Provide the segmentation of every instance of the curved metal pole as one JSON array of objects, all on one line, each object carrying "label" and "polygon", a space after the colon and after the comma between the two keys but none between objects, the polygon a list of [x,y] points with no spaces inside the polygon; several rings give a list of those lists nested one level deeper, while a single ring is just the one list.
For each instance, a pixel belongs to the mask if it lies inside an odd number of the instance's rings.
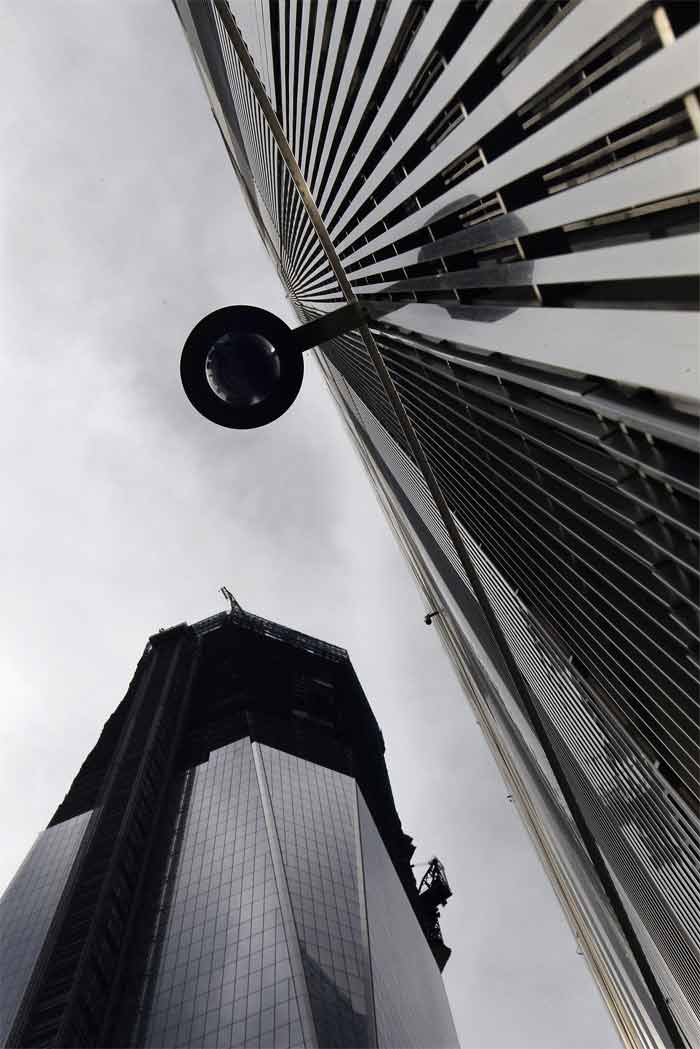
[{"label": "curved metal pole", "polygon": [[[458,530],[449,507],[395,387],[373,335],[366,323],[361,323],[359,330],[406,439],[427,484],[459,559],[508,669],[536,736],[544,752],[611,907],[621,927],[651,997],[665,1026],[669,1043],[675,1049],[684,1049],[685,1044],[668,1004],[634,929],[596,841],[557,755],[527,682],[514,656],[479,576]],[[224,0],[213,0],[282,156],[299,193],[340,287],[350,305],[358,302],[315,202],[299,167],[234,19]]]}]

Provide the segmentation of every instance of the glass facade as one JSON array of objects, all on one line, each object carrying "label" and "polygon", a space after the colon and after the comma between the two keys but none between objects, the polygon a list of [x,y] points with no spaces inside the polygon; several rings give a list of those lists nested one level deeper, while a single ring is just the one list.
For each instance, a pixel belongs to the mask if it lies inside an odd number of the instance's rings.
[{"label": "glass facade", "polygon": [[48,828],[40,833],[24,861],[0,900],[0,1043],[4,1045],[47,934],[91,814],[89,811]]},{"label": "glass facade", "polygon": [[372,818],[353,778],[245,737],[210,753],[208,761],[188,771],[181,789],[184,803],[175,833],[151,949],[150,971],[132,1044],[153,1047],[275,1047],[458,1046],[440,973]]},{"label": "glass facade", "polygon": [[190,771],[193,780],[177,861],[171,869],[172,884],[165,889],[170,898],[156,935],[161,942],[155,967],[155,985],[136,1045],[151,1046],[265,1046],[296,1047],[304,1045],[298,1002],[300,989],[295,986],[250,739],[243,739],[212,752],[207,762]]},{"label": "glass facade", "polygon": [[355,830],[355,783],[350,777],[264,745],[261,750],[272,803],[272,809],[280,843],[313,1014],[320,1046],[359,1046],[371,1044],[372,1011],[369,996],[369,961],[363,935]]},{"label": "glass facade", "polygon": [[431,953],[404,893],[367,805],[358,790],[357,798],[376,1015],[377,1045],[388,1049],[399,1046],[403,1049],[422,1049],[426,1046],[452,1048],[459,1044],[447,1002],[445,989]]},{"label": "glass facade", "polygon": [[[320,1049],[389,1045],[404,1029],[384,1024],[377,1042],[375,988],[396,987],[406,974],[413,996],[423,993],[413,977],[417,958],[430,958],[426,1019],[407,1019],[414,1046],[431,1027],[436,985],[445,1014],[425,1044],[443,1045],[441,1030],[452,1023],[440,973],[450,954],[440,934],[435,901],[419,894],[409,864],[414,847],[396,812],[386,769],[383,737],[345,651],[235,608],[192,625],[180,624],[151,637],[124,699],[108,721],[46,831],[40,837],[0,903],[2,942],[0,992],[1,1044],[70,1046],[121,1045],[202,1049]],[[372,857],[385,890],[400,895],[405,908],[395,912],[403,927],[383,921],[381,938],[399,936],[397,950],[379,946],[372,958],[357,795],[362,788],[387,844],[374,833]],[[395,969],[391,975],[378,972],[385,960]]]}]

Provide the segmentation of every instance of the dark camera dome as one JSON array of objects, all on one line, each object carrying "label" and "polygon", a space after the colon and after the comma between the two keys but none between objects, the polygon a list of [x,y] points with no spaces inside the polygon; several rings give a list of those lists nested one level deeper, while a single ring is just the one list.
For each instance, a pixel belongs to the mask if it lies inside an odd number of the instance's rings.
[{"label": "dark camera dome", "polygon": [[281,375],[280,358],[271,342],[261,335],[247,332],[237,333],[228,332],[217,339],[210,348],[205,361],[206,378],[214,393],[227,404],[239,407],[252,407],[267,399],[277,386]]},{"label": "dark camera dome", "polygon": [[302,352],[287,324],[270,312],[257,307],[239,305],[220,308],[207,315],[193,328],[184,345],[180,363],[180,371],[184,389],[193,406],[206,418],[219,425],[235,429],[250,429],[265,425],[280,417],[294,401],[301,386],[304,370]]}]

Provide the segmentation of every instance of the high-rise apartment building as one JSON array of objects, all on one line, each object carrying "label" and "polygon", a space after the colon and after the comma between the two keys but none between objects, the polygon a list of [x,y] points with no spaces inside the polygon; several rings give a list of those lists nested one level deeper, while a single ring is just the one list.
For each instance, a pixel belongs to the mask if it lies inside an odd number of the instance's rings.
[{"label": "high-rise apartment building", "polygon": [[0,1044],[14,1046],[290,1047],[457,1046],[457,1038],[440,973],[450,954],[439,931],[438,908],[451,895],[440,861],[431,861],[418,891],[411,866],[412,842],[401,828],[388,779],[381,732],[344,650],[247,613],[232,600],[230,612],[157,633],[150,639],[125,697],[108,722],[46,830],[39,837],[0,902]]},{"label": "high-rise apartment building", "polygon": [[[428,600],[477,716],[624,1042],[641,1046],[700,1042],[700,823],[698,819],[698,212],[700,172],[697,4],[590,0],[362,0],[353,3],[298,0],[174,0],[249,209],[300,320],[310,320],[357,298],[371,310],[371,323],[326,345],[316,356],[386,512]],[[472,562],[498,626],[488,625],[464,565]],[[545,750],[523,695],[522,680],[547,739]],[[599,852],[596,870],[582,834],[582,819]]]}]

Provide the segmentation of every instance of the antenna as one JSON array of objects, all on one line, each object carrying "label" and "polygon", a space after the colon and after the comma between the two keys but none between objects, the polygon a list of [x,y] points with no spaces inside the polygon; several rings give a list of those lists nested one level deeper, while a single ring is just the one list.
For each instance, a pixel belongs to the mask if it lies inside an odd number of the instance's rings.
[{"label": "antenna", "polygon": [[229,615],[235,611],[238,612],[243,612],[241,607],[231,592],[226,586],[223,586],[218,590],[229,603]]}]

